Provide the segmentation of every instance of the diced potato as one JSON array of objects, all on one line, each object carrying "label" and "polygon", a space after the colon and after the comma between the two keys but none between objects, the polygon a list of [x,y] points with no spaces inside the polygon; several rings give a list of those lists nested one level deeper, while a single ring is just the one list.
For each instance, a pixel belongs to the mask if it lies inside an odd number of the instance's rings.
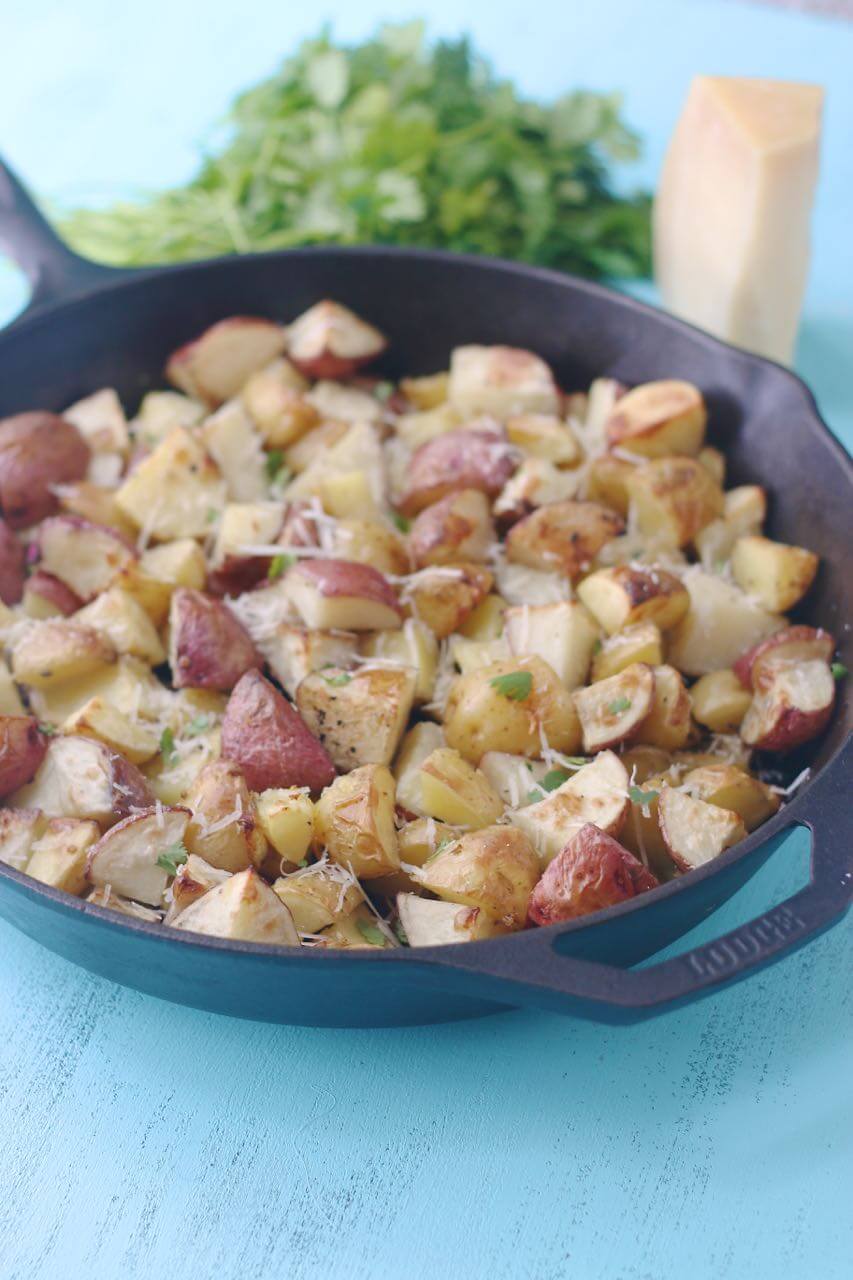
[{"label": "diced potato", "polygon": [[[385,498],[385,459],[376,425],[362,417],[351,424],[340,438],[333,443],[325,440],[325,448],[316,453],[309,464],[286,489],[286,497],[288,502],[300,498],[321,497],[331,477],[359,472],[369,477],[372,506],[381,511]],[[292,454],[298,450],[307,450],[314,432],[311,432],[293,448],[286,451],[285,459],[289,467]],[[378,401],[346,388],[340,388],[344,393],[357,395],[379,409]],[[315,398],[317,388],[308,397]]]},{"label": "diced potato", "polygon": [[745,689],[759,691],[768,688],[781,668],[812,661],[830,662],[837,644],[833,635],[821,628],[814,628],[801,624],[779,630],[742,654],[734,665],[733,671]]},{"label": "diced potato", "polygon": [[744,743],[761,750],[787,752],[817,737],[825,728],[831,716],[836,694],[835,682],[827,662],[819,660],[810,660],[778,667],[766,686],[757,691],[741,725],[740,734]]},{"label": "diced potato", "polygon": [[89,675],[29,690],[31,706],[42,720],[55,725],[61,724],[95,696],[101,699],[129,718],[158,719],[169,705],[171,696],[146,665],[134,658],[122,656],[111,664],[98,667]]},{"label": "diced potato", "polygon": [[700,450],[697,455],[698,459],[706,468],[720,487],[724,484],[726,472],[726,462],[724,454],[719,450],[709,445]]},{"label": "diced potato", "polygon": [[104,388],[79,400],[63,411],[62,418],[77,427],[93,454],[128,454],[130,442],[126,417],[117,393],[113,388]]},{"label": "diced potato", "polygon": [[672,764],[672,757],[671,753],[661,748],[643,744],[632,745],[622,752],[621,756],[622,762],[632,779],[640,784],[653,775],[665,773],[669,770]]},{"label": "diced potato", "polygon": [[701,767],[687,772],[684,777],[683,784],[695,798],[734,812],[743,822],[747,832],[753,831],[777,811],[780,803],[779,798],[769,786],[737,766],[722,764]]},{"label": "diced potato", "polygon": [[421,791],[424,814],[455,826],[476,829],[493,824],[504,810],[499,797],[483,774],[466,761],[458,752],[448,747],[441,747],[433,751],[421,765]]},{"label": "diced potato", "polygon": [[540,571],[523,565],[504,562],[497,566],[495,574],[498,589],[508,604],[536,606],[560,602],[571,598],[571,587],[568,579],[556,572]]},{"label": "diced potato", "polygon": [[86,868],[89,850],[100,837],[100,829],[94,821],[77,819],[53,818],[48,821],[42,833],[33,843],[31,855],[25,869],[28,875],[45,884],[76,896],[81,895],[87,887]]},{"label": "diced potato", "polygon": [[15,809],[1,808],[0,813],[0,861],[20,872],[25,870],[34,843],[44,831],[48,819],[37,809]]},{"label": "diced potato", "polygon": [[315,945],[337,949],[354,949],[363,950],[396,948],[399,944],[389,927],[378,919],[365,903],[348,915],[341,918],[321,933],[320,940]]},{"label": "diced potato", "polygon": [[140,764],[152,758],[159,750],[159,737],[155,730],[141,721],[134,721],[103,698],[95,696],[91,698],[66,719],[62,726],[62,732],[66,734],[81,734],[86,737],[97,739],[135,764]]},{"label": "diced potato", "polygon": [[400,865],[395,824],[395,788],[393,776],[384,765],[370,764],[340,776],[325,790],[315,806],[314,835],[315,848],[326,851],[331,860],[348,869],[360,879],[371,879],[398,870]]},{"label": "diced potato", "polygon": [[145,808],[125,818],[99,839],[89,852],[87,870],[88,880],[96,886],[108,885],[125,897],[151,905],[160,904],[170,873],[167,865],[170,853],[183,852],[182,843],[190,812],[183,808],[160,808]]},{"label": "diced potato", "polygon": [[241,394],[243,403],[254,423],[261,433],[267,446],[282,449],[294,444],[319,422],[320,416],[316,408],[304,398],[309,384],[288,360],[279,358],[252,374],[244,385]]},{"label": "diced potato", "polygon": [[506,926],[495,920],[480,908],[460,907],[457,902],[426,899],[413,893],[401,892],[397,897],[397,908],[401,925],[409,945],[413,947],[433,946],[480,940],[508,933]]},{"label": "diced potato", "polygon": [[616,401],[606,425],[607,442],[612,447],[619,447],[638,455],[655,458],[678,454],[695,456],[702,448],[707,418],[706,406],[701,392],[690,383],[676,380],[663,380],[640,385],[627,392]]},{"label": "diced potato", "polygon": [[94,524],[77,516],[59,515],[45,520],[39,528],[40,569],[60,579],[81,601],[90,600],[108,587],[119,573],[126,570],[137,562],[137,553],[122,535],[112,528]]},{"label": "diced potato", "polygon": [[[634,784],[640,794],[632,792],[637,798],[631,800],[627,817],[619,838],[622,844],[650,869],[660,881],[670,880],[677,873],[676,868],[665,843],[659,820],[659,799],[664,789],[677,784],[679,777],[678,769],[666,766],[658,773],[651,773],[643,780],[638,770],[634,775]],[[626,753],[622,758],[626,768],[633,768],[628,759],[630,753]]]},{"label": "diced potato", "polygon": [[694,545],[704,567],[710,571],[717,570],[728,561],[736,541],[743,535],[759,534],[767,515],[767,499],[764,489],[754,484],[734,488],[724,494],[724,508],[722,517],[713,520],[695,536]]},{"label": "diced potato", "polygon": [[424,409],[403,414],[398,418],[395,428],[399,440],[405,444],[408,449],[413,450],[443,434],[457,429],[462,424],[462,415],[447,402]]},{"label": "diced potato", "polygon": [[746,837],[746,830],[742,821],[735,813],[712,804],[708,804],[673,788],[665,788],[661,793],[659,805],[659,820],[665,843],[675,865],[684,872],[694,869],[717,857],[727,848]]},{"label": "diced potato", "polygon": [[402,575],[408,573],[410,566],[409,554],[405,542],[398,533],[377,519],[347,518],[339,520],[335,531],[334,554],[337,558],[371,565],[381,573],[388,575]]},{"label": "diced potato", "polygon": [[411,578],[401,597],[415,619],[427,627],[440,639],[445,638],[460,629],[482,601],[487,597],[493,582],[493,574],[482,566],[473,564],[456,564],[452,566],[438,566],[425,569]]},{"label": "diced potato", "polygon": [[203,550],[193,538],[182,538],[148,548],[141,555],[140,568],[147,577],[174,586],[183,586],[191,589],[200,590],[204,587],[206,579],[206,565]]},{"label": "diced potato", "polygon": [[505,424],[509,441],[528,454],[545,459],[558,466],[569,466],[580,460],[580,450],[576,438],[566,424],[557,416],[538,413],[527,413],[509,418]]},{"label": "diced potato", "polygon": [[652,622],[644,622],[629,626],[604,640],[592,660],[592,680],[597,682],[615,675],[634,663],[645,663],[653,667],[663,663],[663,647],[660,629]]},{"label": "diced potato", "polygon": [[56,577],[41,570],[37,570],[27,578],[23,588],[21,606],[25,615],[37,620],[71,615],[81,608],[82,602],[70,588]]},{"label": "diced potato", "polygon": [[335,767],[328,753],[301,716],[280,692],[255,669],[242,676],[229,697],[222,723],[221,751],[223,757],[239,765],[251,790],[258,792],[273,788],[300,786],[317,793],[335,777]]},{"label": "diced potato", "polygon": [[695,567],[686,572],[683,580],[690,596],[690,610],[669,635],[668,652],[669,662],[687,675],[698,676],[733,665],[743,652],[785,625],[784,618],[765,609],[733,584]]},{"label": "diced potato", "polygon": [[536,656],[498,661],[458,678],[450,689],[444,715],[447,743],[475,765],[486,751],[501,751],[538,757],[542,752],[543,740],[556,750],[571,754],[580,747],[580,724],[569,692],[546,663]]},{"label": "diced potato", "polygon": [[273,849],[278,860],[297,866],[306,856],[313,838],[314,820],[314,806],[309,794],[302,788],[270,788],[254,796],[257,819],[262,832]]},{"label": "diced potato", "polygon": [[361,668],[353,672],[332,668],[310,674],[299,685],[296,695],[297,707],[308,727],[324,746],[338,769],[347,770],[366,764],[390,764],[406,726],[413,705],[416,675],[410,667]]},{"label": "diced potato", "polygon": [[775,542],[763,537],[754,535],[739,538],[733,548],[731,563],[734,579],[747,594],[758,598],[762,605],[771,611],[786,612],[795,606],[809,590],[817,571],[819,559],[814,553],[803,548]]},{"label": "diced potato", "polygon": [[580,470],[560,470],[552,463],[542,458],[527,456],[506,483],[494,503],[493,514],[502,525],[510,525],[540,507],[576,498],[582,483],[582,474]]},{"label": "diced potato", "polygon": [[591,823],[608,834],[618,837],[629,810],[628,775],[617,755],[605,750],[589,764],[581,768],[545,799],[509,814],[511,822],[527,834],[537,851],[543,868],[557,855],[573,834],[586,824]]},{"label": "diced potato", "polygon": [[492,419],[486,419],[482,425],[446,432],[420,446],[411,458],[407,470],[405,490],[397,503],[405,516],[412,516],[454,492],[466,489],[479,490],[490,498],[496,497],[517,467],[517,454]]},{"label": "diced potato", "polygon": [[419,569],[430,565],[453,564],[459,561],[481,562],[486,560],[496,540],[495,531],[492,523],[490,503],[484,493],[476,489],[463,489],[451,493],[420,511],[413,522],[409,536],[409,545],[414,563]]},{"label": "diced potato", "polygon": [[250,635],[233,610],[224,602],[206,593],[180,587],[173,592],[169,615],[169,663],[175,688],[193,687],[221,691],[230,691],[246,672],[260,666],[260,660]]},{"label": "diced potato", "polygon": [[449,641],[449,650],[453,661],[463,676],[478,671],[494,662],[506,660],[511,656],[505,637],[487,641],[478,641],[452,636]]},{"label": "diced potato", "polygon": [[682,547],[692,542],[701,529],[723,513],[723,496],[721,490],[705,467],[697,459],[682,457],[664,457],[656,459],[636,468],[627,479],[631,507],[635,513],[638,532],[643,536],[663,546]]},{"label": "diced potato", "polygon": [[[328,668],[346,669],[357,653],[359,638],[355,632],[338,632],[318,631],[282,623],[269,638],[259,642],[271,672],[291,698],[295,698],[299,685],[309,674]],[[401,636],[402,632],[376,632],[379,637]]]},{"label": "diced potato", "polygon": [[49,817],[69,817],[91,819],[104,828],[121,819],[135,808],[145,807],[152,802],[152,796],[144,777],[134,765],[97,740],[72,735],[51,737],[45,755],[32,781],[14,793],[8,802],[14,807],[40,809]]},{"label": "diced potato", "polygon": [[43,687],[86,676],[116,660],[116,653],[109,641],[93,628],[67,621],[46,620],[34,623],[16,643],[11,654],[13,676],[18,683],[30,686]]},{"label": "diced potato", "polygon": [[422,866],[443,843],[454,839],[461,833],[460,829],[442,822],[436,822],[433,818],[421,817],[407,823],[398,830],[398,852],[401,863],[400,870],[371,881],[371,897],[381,896],[392,901],[398,893],[414,891],[420,889],[413,877],[416,869]]},{"label": "diced potato", "polygon": [[529,906],[529,916],[532,923],[543,926],[583,916],[630,899],[657,886],[657,879],[632,854],[614,839],[591,824],[587,824],[574,833],[566,845],[550,863],[532,893]]},{"label": "diced potato", "polygon": [[137,439],[149,447],[155,447],[175,427],[191,428],[201,422],[207,410],[200,401],[177,392],[169,391],[148,392],[142,399],[134,425]]},{"label": "diced potato", "polygon": [[624,458],[603,454],[590,460],[586,489],[588,498],[612,508],[625,518],[628,514],[629,502],[628,479],[636,465]]},{"label": "diced potato", "polygon": [[504,631],[504,613],[508,603],[498,594],[492,593],[483,598],[457,629],[462,636],[477,641],[487,641],[498,638]]},{"label": "diced potato", "polygon": [[674,627],[688,612],[690,598],[686,589],[675,575],[658,566],[644,567],[629,565],[620,565],[615,567],[602,569],[586,577],[577,587],[578,597],[610,636],[628,626],[652,622],[662,631]]},{"label": "diced potato", "polygon": [[71,515],[75,515],[95,524],[112,528],[126,537],[136,537],[136,527],[124,514],[115,501],[115,492],[113,488],[106,488],[85,480],[56,485],[56,495],[61,511]]},{"label": "diced potato", "polygon": [[[250,549],[260,547],[264,548],[276,545],[282,530],[285,510],[280,502],[229,502],[221,512],[211,557],[211,568],[216,571],[232,572],[238,567],[258,563],[257,577],[261,577],[269,558]],[[180,583],[202,589],[206,583],[204,573],[200,583]]]},{"label": "diced potato", "polygon": [[417,704],[431,700],[434,691],[437,671],[439,651],[434,633],[424,625],[413,618],[408,618],[401,630],[383,630],[363,637],[360,646],[361,653],[366,657],[378,659],[385,663],[397,663],[416,672],[414,699]]},{"label": "diced potato", "polygon": [[0,657],[0,716],[17,716],[25,714],[24,707],[10,671],[5,661]]},{"label": "diced potato", "polygon": [[655,676],[650,666],[636,662],[613,676],[584,688],[575,690],[572,696],[582,729],[584,753],[591,754],[630,739],[651,711],[655,700]]},{"label": "diced potato", "polygon": [[244,777],[237,766],[224,760],[206,764],[186,792],[183,802],[193,814],[184,834],[186,847],[213,867],[231,872],[240,871],[251,865],[261,866],[267,853],[267,841]]},{"label": "diced potato", "polygon": [[455,348],[451,355],[448,395],[449,403],[464,415],[490,414],[499,419],[506,419],[514,415],[532,413],[557,414],[559,409],[559,393],[550,369],[539,357],[528,351],[500,345],[490,346],[469,345]]},{"label": "diced potato", "polygon": [[402,622],[402,610],[393,589],[384,576],[371,566],[350,561],[318,558],[304,560],[288,571],[285,581],[288,596],[304,624],[311,629],[330,630],[372,631],[399,627]]},{"label": "diced potato", "polygon": [[703,675],[689,690],[693,717],[701,724],[715,733],[732,733],[737,731],[752,701],[751,692],[746,689],[732,669],[724,669]]},{"label": "diced potato", "polygon": [[253,868],[247,868],[209,891],[179,914],[171,923],[171,927],[192,932],[235,940],[285,946],[299,946],[300,939],[289,911],[276,894]]},{"label": "diced potato", "polygon": [[90,627],[110,643],[117,654],[132,655],[152,665],[158,665],[166,660],[166,653],[154,624],[140,603],[126,591],[114,586],[97,597],[74,616],[75,623]]},{"label": "diced potato", "polygon": [[573,579],[587,570],[605,543],[623,532],[624,522],[619,514],[597,503],[568,500],[548,504],[539,508],[513,525],[506,539],[506,549],[509,560],[540,571],[557,571]]},{"label": "diced potato", "polygon": [[210,528],[210,512],[221,510],[225,500],[225,483],[200,441],[184,428],[176,426],[162,441],[133,471],[116,494],[116,501],[124,514],[151,539],[159,542],[190,537],[203,537]]},{"label": "diced potato", "polygon": [[681,675],[671,666],[665,664],[654,668],[654,694],[650,710],[637,729],[635,741],[667,750],[674,750],[685,746],[690,736],[691,728],[691,703]]},{"label": "diced potato", "polygon": [[330,449],[345,437],[349,429],[348,424],[342,421],[325,421],[309,430],[293,444],[285,448],[284,460],[288,469],[298,475],[306,471]]},{"label": "diced potato", "polygon": [[361,517],[377,520],[381,518],[382,508],[375,496],[377,486],[367,470],[355,470],[348,472],[337,472],[319,480],[318,493],[324,509],[329,515],[339,519],[353,519]]},{"label": "diced potato", "polygon": [[274,891],[290,912],[299,934],[316,934],[352,913],[364,902],[364,894],[351,871],[330,861],[324,861],[278,878],[273,885]]},{"label": "diced potato", "polygon": [[322,300],[312,306],[293,321],[286,329],[287,354],[298,370],[307,377],[319,379],[343,379],[351,377],[357,370],[379,356],[386,349],[387,341],[381,332],[342,304],[328,300]]},{"label": "diced potato", "polygon": [[211,762],[219,759],[221,747],[221,729],[216,726],[195,734],[192,738],[181,742],[179,750],[174,753],[160,754],[154,757],[142,768],[154,796],[166,805],[177,805],[203,768]]},{"label": "diced potato", "polygon": [[598,629],[583,605],[576,602],[563,601],[544,605],[523,605],[507,608],[504,616],[507,640],[513,653],[521,656],[536,655],[547,663],[570,692],[586,682],[593,653],[598,640]]},{"label": "diced potato", "polygon": [[432,721],[421,721],[409,729],[402,741],[394,766],[397,804],[410,813],[424,814],[421,784],[421,765],[433,751],[446,746],[443,730]]},{"label": "diced potato", "polygon": [[527,836],[513,827],[493,825],[463,835],[437,851],[419,870],[417,880],[425,888],[445,900],[480,909],[509,928],[519,929],[526,921],[528,901],[539,876],[539,860]]},{"label": "diced potato", "polygon": [[280,326],[267,319],[251,316],[230,316],[212,325],[196,338],[171,354],[166,367],[166,376],[173,385],[211,405],[220,404],[238,394],[250,375],[282,353],[286,341],[285,332]]},{"label": "diced potato", "polygon": [[184,863],[180,865],[170,887],[166,892],[166,901],[171,895],[171,902],[163,923],[170,925],[176,916],[183,910],[206,893],[229,879],[232,873],[212,867],[196,854],[190,853]]},{"label": "diced potato", "polygon": [[[546,792],[540,785],[551,770],[546,761],[532,761],[523,756],[509,753],[492,751],[484,754],[478,767],[492,785],[506,806],[510,808],[517,808],[544,797]],[[561,770],[562,781],[568,777],[568,770]]]},{"label": "diced potato", "polygon": [[446,401],[449,388],[449,373],[445,371],[434,374],[417,377],[403,378],[400,383],[400,390],[407,400],[419,410],[429,410],[437,407]]}]

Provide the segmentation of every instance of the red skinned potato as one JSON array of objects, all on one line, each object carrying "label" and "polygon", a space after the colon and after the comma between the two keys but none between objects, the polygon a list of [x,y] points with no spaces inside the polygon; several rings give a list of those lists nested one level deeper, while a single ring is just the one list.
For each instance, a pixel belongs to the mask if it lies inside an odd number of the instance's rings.
[{"label": "red skinned potato", "polygon": [[298,713],[277,689],[255,669],[246,673],[236,685],[227,704],[221,728],[221,755],[241,768],[250,790],[259,792],[272,788],[305,786],[318,793],[334,779],[335,768],[325,749],[311,733]]},{"label": "red skinned potato", "polygon": [[15,530],[28,527],[57,510],[58,501],[53,486],[84,479],[89,463],[90,451],[78,429],[59,416],[44,412],[28,412],[0,420],[0,511],[10,527]]},{"label": "red skinned potato", "polygon": [[835,638],[825,630],[804,625],[796,625],[777,632],[745,652],[734,665],[735,674],[746,689],[759,690],[768,688],[780,667],[810,660],[829,662],[836,648]]},{"label": "red skinned potato", "polygon": [[617,904],[656,887],[659,882],[650,871],[617,841],[592,824],[586,824],[575,833],[562,850],[550,863],[532,892],[528,909],[529,918],[532,923],[543,926],[576,918]]},{"label": "red skinned potato", "polygon": [[47,751],[47,740],[40,731],[37,720],[28,716],[1,716],[0,721],[0,796],[6,796],[20,787],[30,782],[35,775]]},{"label": "red skinned potato", "polygon": [[23,594],[25,575],[25,550],[23,545],[14,534],[5,520],[0,519],[0,600],[7,605],[14,605],[20,601]]},{"label": "red skinned potato", "polygon": [[218,405],[238,394],[251,374],[261,368],[283,352],[285,344],[284,330],[277,324],[264,318],[247,316],[232,316],[212,325],[197,338],[178,349],[170,356],[166,368],[166,377],[173,385],[210,405]]},{"label": "red skinned potato", "polygon": [[306,376],[311,378],[336,380],[349,378],[360,368],[380,355],[387,348],[387,341],[380,331],[361,319],[342,304],[325,300],[314,305],[296,319],[286,330],[287,353],[293,364]]},{"label": "red skinned potato", "polygon": [[261,660],[246,629],[226,604],[203,592],[188,588],[178,588],[172,595],[169,618],[169,659],[175,688],[194,687],[228,692],[232,689],[244,673],[260,665]]},{"label": "red skinned potato", "polygon": [[836,692],[835,682],[828,663],[818,659],[779,666],[768,683],[757,691],[741,725],[740,732],[742,740],[750,747],[775,752],[787,752],[817,737],[823,730],[831,718]]},{"label": "red skinned potato", "polygon": [[63,582],[53,575],[39,569],[26,580],[24,588],[24,609],[28,616],[39,619],[58,615],[68,616],[74,613],[82,607],[83,601]]},{"label": "red skinned potato", "polygon": [[384,576],[371,566],[352,561],[334,559],[306,558],[288,572],[286,584],[289,597],[306,627],[316,630],[337,630],[370,631],[400,628],[403,612],[395,592]]},{"label": "red skinned potato", "polygon": [[498,494],[517,468],[519,456],[500,428],[486,418],[484,427],[453,430],[444,433],[418,447],[409,464],[406,490],[399,504],[401,511],[407,516],[414,515],[453,492],[465,489],[478,490],[493,498]]},{"label": "red skinned potato", "polygon": [[127,537],[111,527],[100,525],[75,515],[57,515],[44,520],[38,532],[38,543],[41,556],[40,567],[60,580],[83,601],[89,601],[109,587],[119,573],[136,564],[138,556],[135,546]]},{"label": "red skinned potato", "polygon": [[70,736],[58,735],[50,739],[43,759],[31,781],[15,793],[12,800],[13,807],[39,809],[50,817],[72,817],[94,820],[103,828],[110,826],[134,811],[154,804],[154,797],[145,778],[133,764],[101,741],[75,734]]}]

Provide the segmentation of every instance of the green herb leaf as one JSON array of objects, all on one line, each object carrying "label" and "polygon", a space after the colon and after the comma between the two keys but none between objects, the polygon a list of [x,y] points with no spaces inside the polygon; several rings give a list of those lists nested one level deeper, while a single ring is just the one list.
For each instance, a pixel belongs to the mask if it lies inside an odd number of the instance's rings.
[{"label": "green herb leaf", "polygon": [[521,670],[492,678],[489,682],[494,689],[503,696],[514,701],[523,701],[530,695],[532,688],[532,672]]},{"label": "green herb leaf", "polygon": [[327,684],[334,687],[339,687],[349,684],[353,678],[352,675],[346,672],[340,672],[332,676],[323,675],[322,677]]},{"label": "green herb leaf", "polygon": [[383,403],[387,402],[394,393],[395,389],[394,384],[389,381],[383,381],[376,384],[373,388],[373,394],[376,399]]},{"label": "green herb leaf", "polygon": [[399,919],[394,922],[392,928],[398,940],[402,945],[407,946],[411,945],[400,920]]},{"label": "green herb leaf", "polygon": [[622,695],[607,705],[606,710],[610,715],[616,715],[630,708],[632,704],[630,699]]},{"label": "green herb leaf", "polygon": [[268,479],[273,482],[279,479],[282,474],[286,470],[283,451],[279,449],[272,449],[267,454],[265,464],[265,469]]},{"label": "green herb leaf", "polygon": [[297,863],[298,867],[302,868],[306,868],[310,865],[307,858],[303,858]]},{"label": "green herb leaf", "polygon": [[167,727],[162,731],[159,744],[161,756],[167,767],[172,765],[175,761],[177,757],[173,732],[171,728]]},{"label": "green herb leaf", "polygon": [[848,668],[842,662],[833,662],[830,668],[832,676],[836,680],[841,680],[849,674]]},{"label": "green herb leaf", "polygon": [[402,515],[395,513],[392,517],[394,523],[400,532],[407,534],[411,527],[411,521]]},{"label": "green herb leaf", "polygon": [[56,736],[59,732],[58,728],[55,724],[48,722],[39,722],[39,731],[45,736],[50,737]]},{"label": "green herb leaf", "polygon": [[186,727],[184,731],[185,735],[189,737],[197,736],[205,732],[213,724],[213,716],[203,713],[193,718]]},{"label": "green herb leaf", "polygon": [[643,807],[647,806],[659,797],[659,791],[653,789],[648,791],[644,791],[639,787],[632,784],[629,788],[629,798],[635,804]]},{"label": "green herb leaf", "polygon": [[177,874],[178,867],[186,862],[188,858],[188,853],[182,841],[177,841],[165,849],[157,858],[156,864],[173,876]]},{"label": "green herb leaf", "polygon": [[380,929],[375,925],[359,920],[357,924],[358,931],[366,941],[376,946],[385,946],[387,939]]},{"label": "green herb leaf", "polygon": [[569,772],[562,768],[555,768],[548,771],[537,785],[527,793],[527,803],[535,803],[543,798],[542,792],[549,793],[560,787],[570,776]]},{"label": "green herb leaf", "polygon": [[498,79],[467,38],[426,43],[421,24],[383,27],[373,38],[350,46],[334,41],[328,32],[303,43],[278,71],[235,99],[225,128],[208,141],[196,174],[189,182],[146,199],[74,212],[61,224],[74,249],[105,262],[132,265],[286,248],[302,244],[381,242],[479,252],[554,267],[589,276],[645,276],[650,263],[650,200],[646,194],[625,194],[610,165],[638,158],[638,140],[622,121],[619,95],[575,90],[546,105],[525,97],[512,83]]},{"label": "green herb leaf", "polygon": [[213,507],[207,508],[206,517],[206,522],[210,524],[215,522],[218,518],[220,513],[217,508]]},{"label": "green herb leaf", "polygon": [[296,557],[285,553],[281,553],[272,557],[267,573],[268,580],[273,581],[282,576],[285,571],[295,563]]}]

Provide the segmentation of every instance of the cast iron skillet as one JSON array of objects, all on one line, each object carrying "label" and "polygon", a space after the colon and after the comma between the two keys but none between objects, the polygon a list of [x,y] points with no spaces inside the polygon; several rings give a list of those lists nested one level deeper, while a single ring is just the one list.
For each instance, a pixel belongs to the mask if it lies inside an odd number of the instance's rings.
[{"label": "cast iron skillet", "polygon": [[[0,243],[18,260],[33,286],[32,304],[0,338],[0,417],[37,407],[57,411],[88,391],[112,384],[130,406],[160,381],[167,353],[217,319],[242,311],[288,320],[319,298],[332,296],[364,314],[394,340],[384,373],[426,373],[445,366],[451,347],[470,341],[532,347],[552,365],[563,387],[584,387],[595,375],[608,374],[630,383],[675,375],[698,383],[709,401],[713,436],[730,459],[729,483],[761,482],[771,491],[771,534],[818,551],[822,570],[801,617],[827,627],[839,637],[843,658],[853,667],[845,620],[853,616],[853,583],[848,569],[853,505],[853,465],[821,420],[807,387],[779,366],[728,347],[666,315],[592,284],[553,272],[480,258],[377,247],[303,250],[131,272],[104,268],[75,256],[56,238],[13,175],[0,164]],[[463,946],[381,952],[301,951],[195,937],[128,919],[47,888],[0,863],[0,915],[55,952],[95,972],[168,1000],[248,1018],[311,1025],[366,1026],[415,1024],[473,1016],[526,1004],[603,1021],[630,1023],[737,979],[798,947],[840,917],[853,895],[853,854],[848,799],[852,710],[848,698],[839,707],[825,738],[804,757],[790,761],[789,777],[811,763],[813,777],[769,823],[712,863],[641,898],[577,922]],[[643,970],[628,970],[692,928],[736,892],[797,823],[810,829],[812,841],[811,883],[794,897],[711,944]]]}]

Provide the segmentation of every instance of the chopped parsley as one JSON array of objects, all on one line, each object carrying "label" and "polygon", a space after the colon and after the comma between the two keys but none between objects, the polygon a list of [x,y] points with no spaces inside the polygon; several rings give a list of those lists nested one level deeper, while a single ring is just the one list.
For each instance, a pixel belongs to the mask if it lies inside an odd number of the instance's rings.
[{"label": "chopped parsley", "polygon": [[630,699],[626,696],[622,695],[607,705],[606,710],[609,715],[616,715],[629,709],[632,704]]},{"label": "chopped parsley", "polygon": [[833,662],[830,667],[831,673],[835,680],[839,680],[845,678],[849,673],[848,669],[842,662]]},{"label": "chopped parsley", "polygon": [[41,722],[38,727],[40,731],[44,736],[51,737],[56,736],[59,732],[58,728],[55,724],[48,722]]},{"label": "chopped parsley", "polygon": [[206,731],[212,724],[212,716],[208,714],[200,714],[191,720],[184,731],[186,735],[191,737],[196,736]]},{"label": "chopped parsley", "polygon": [[534,803],[541,799],[541,792],[551,793],[567,781],[570,775],[567,770],[560,768],[555,768],[548,771],[541,780],[527,795],[527,803]]},{"label": "chopped parsley", "polygon": [[644,791],[638,786],[632,784],[629,788],[629,798],[635,804],[642,807],[646,807],[659,797],[659,792],[655,789]]},{"label": "chopped parsley", "polygon": [[407,936],[400,920],[396,920],[393,925],[393,930],[396,936],[402,945],[409,946],[409,940]]},{"label": "chopped parsley", "polygon": [[387,402],[394,393],[395,388],[393,383],[389,381],[381,381],[374,386],[373,391],[374,397],[383,403]]},{"label": "chopped parsley", "polygon": [[207,523],[214,523],[217,519],[219,515],[219,511],[214,507],[207,508],[206,517]]},{"label": "chopped parsley", "polygon": [[307,858],[302,858],[297,864],[299,868],[308,868],[309,863]]},{"label": "chopped parsley", "polygon": [[267,453],[265,464],[265,468],[266,474],[269,480],[274,483],[284,483],[289,477],[290,473],[285,464],[283,451],[279,449],[273,449]]},{"label": "chopped parsley", "polygon": [[177,875],[178,867],[187,862],[188,853],[182,841],[177,841],[166,848],[157,858],[156,864],[173,876]]},{"label": "chopped parsley", "polygon": [[166,727],[161,733],[159,745],[161,757],[167,766],[171,766],[177,758],[177,754],[172,728]]},{"label": "chopped parsley", "polygon": [[352,675],[346,672],[340,672],[334,675],[322,675],[322,677],[327,684],[334,687],[338,687],[346,685],[352,681]]},{"label": "chopped parsley", "polygon": [[357,927],[359,932],[366,941],[371,944],[377,946],[384,947],[386,940],[385,936],[377,926],[363,921],[357,921]]},{"label": "chopped parsley", "polygon": [[530,695],[532,687],[532,672],[520,670],[492,678],[489,683],[498,693],[507,698],[516,701],[523,701]]},{"label": "chopped parsley", "polygon": [[280,553],[272,557],[267,573],[268,580],[273,581],[282,576],[285,571],[295,563],[295,557],[284,553]]},{"label": "chopped parsley", "polygon": [[411,521],[401,514],[394,513],[392,517],[394,524],[400,532],[407,534],[411,527]]}]

